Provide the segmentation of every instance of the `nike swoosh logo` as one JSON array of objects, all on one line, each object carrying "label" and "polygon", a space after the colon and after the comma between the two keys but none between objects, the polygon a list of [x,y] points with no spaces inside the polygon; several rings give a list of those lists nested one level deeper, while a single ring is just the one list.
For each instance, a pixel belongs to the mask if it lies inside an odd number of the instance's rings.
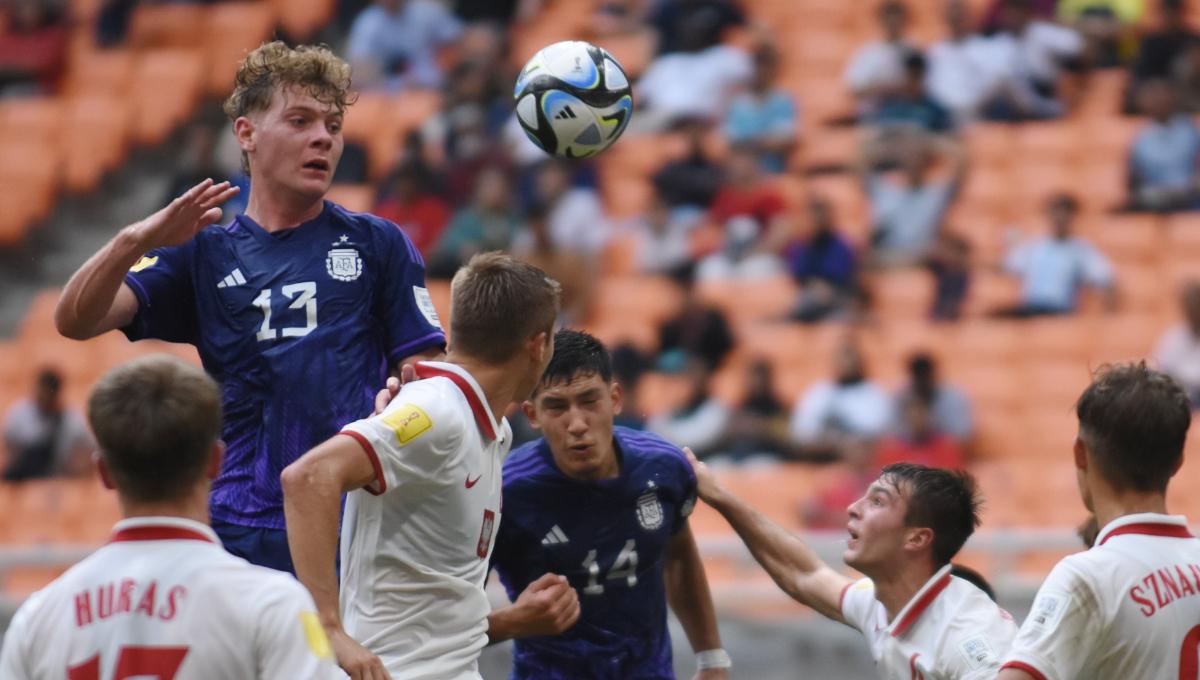
[{"label": "nike swoosh logo", "polygon": [[469,474],[465,482],[465,488],[470,489],[477,484],[477,482],[481,479],[482,475],[480,474],[473,480],[470,479]]}]

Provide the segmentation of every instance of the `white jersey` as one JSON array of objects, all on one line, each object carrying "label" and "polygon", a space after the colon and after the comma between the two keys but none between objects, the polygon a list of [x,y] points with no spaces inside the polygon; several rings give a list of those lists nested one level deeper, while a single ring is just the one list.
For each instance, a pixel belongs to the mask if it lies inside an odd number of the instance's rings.
[{"label": "white jersey", "polygon": [[1146,513],[1119,517],[1102,529],[1092,550],[1065,557],[1043,582],[1004,667],[1020,669],[1039,680],[1068,680],[1078,678],[1101,680],[1197,679],[1200,653],[1200,541],[1190,535],[1184,517]]},{"label": "white jersey", "polygon": [[490,604],[484,592],[490,556],[501,517],[501,465],[511,445],[511,429],[506,420],[496,421],[477,382],[456,364],[423,361],[415,367],[420,380],[405,385],[383,414],[348,425],[342,432],[359,440],[375,467],[375,482],[348,495],[343,522],[341,550],[341,602],[345,631],[382,659],[394,679],[433,678],[444,680],[478,678],[477,659],[485,644]]},{"label": "white jersey", "polygon": [[6,635],[0,661],[0,677],[9,680],[117,680],[125,678],[153,678],[157,680],[327,679],[345,677],[337,668],[308,590],[288,574],[259,567],[226,552],[209,526],[181,518],[151,517],[122,520],[116,525],[112,540],[33,596],[19,609]]},{"label": "white jersey", "polygon": [[873,581],[865,578],[847,586],[841,595],[841,610],[845,622],[863,632],[882,678],[890,680],[994,680],[1018,628],[1012,618],[976,586],[965,580],[951,575],[951,565],[946,565],[931,578],[889,623],[884,605],[876,599]]}]

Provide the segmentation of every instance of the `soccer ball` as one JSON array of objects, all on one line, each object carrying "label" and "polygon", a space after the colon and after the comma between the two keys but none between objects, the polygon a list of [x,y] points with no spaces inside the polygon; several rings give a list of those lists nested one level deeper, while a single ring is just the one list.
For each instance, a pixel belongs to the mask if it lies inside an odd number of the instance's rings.
[{"label": "soccer ball", "polygon": [[603,151],[621,135],[632,116],[633,104],[629,80],[616,59],[603,49],[582,41],[562,41],[541,49],[523,68],[517,80],[514,91],[518,121],[529,138],[548,153],[571,158],[585,158]]}]

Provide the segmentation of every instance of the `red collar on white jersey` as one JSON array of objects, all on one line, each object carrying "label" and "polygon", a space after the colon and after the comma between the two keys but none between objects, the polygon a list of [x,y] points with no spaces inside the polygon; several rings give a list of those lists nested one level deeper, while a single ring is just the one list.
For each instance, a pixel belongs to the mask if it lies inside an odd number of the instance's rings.
[{"label": "red collar on white jersey", "polygon": [[178,517],[141,517],[124,519],[116,524],[109,542],[151,541],[170,540],[196,540],[219,544],[219,539],[209,526],[195,521]]},{"label": "red collar on white jersey", "polygon": [[1120,517],[1110,522],[1097,536],[1096,545],[1102,545],[1111,538],[1122,535],[1134,534],[1173,538],[1194,538],[1188,528],[1186,517],[1153,513],[1139,513]]},{"label": "red collar on white jersey", "polygon": [[460,389],[471,408],[478,425],[485,435],[492,440],[497,440],[500,428],[489,407],[482,389],[469,373],[457,365],[444,362],[420,362],[415,365],[415,372],[419,378],[424,379],[435,377],[444,377],[449,379]]},{"label": "red collar on white jersey", "polygon": [[890,634],[894,637],[899,637],[906,633],[943,590],[950,585],[952,577],[951,573],[951,565],[947,564],[933,575],[905,606],[897,616],[891,627]]}]

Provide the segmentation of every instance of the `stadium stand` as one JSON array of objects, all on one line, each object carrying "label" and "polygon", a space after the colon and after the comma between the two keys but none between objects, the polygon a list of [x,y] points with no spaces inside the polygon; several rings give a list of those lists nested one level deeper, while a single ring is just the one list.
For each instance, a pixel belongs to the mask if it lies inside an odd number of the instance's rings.
[{"label": "stadium stand", "polygon": [[[977,421],[971,464],[985,494],[984,530],[969,544],[966,559],[1009,591],[1029,593],[1055,559],[1079,547],[1072,530],[1083,518],[1069,454],[1076,428],[1072,407],[1091,370],[1106,362],[1149,357],[1159,336],[1176,318],[1181,284],[1200,277],[1200,215],[1113,214],[1124,193],[1124,157],[1142,120],[1120,113],[1128,79],[1124,70],[1092,72],[1073,111],[1059,120],[1020,123],[977,122],[962,132],[971,164],[966,184],[946,221],[971,242],[975,264],[963,320],[946,323],[928,321],[934,285],[924,270],[885,270],[866,274],[872,304],[862,320],[800,325],[784,320],[798,293],[791,277],[699,285],[699,297],[725,314],[738,343],[713,380],[715,395],[732,405],[742,398],[748,362],[764,358],[774,366],[777,396],[789,408],[812,382],[828,378],[829,353],[847,331],[858,336],[874,376],[892,389],[901,386],[905,359],[915,350],[927,350],[939,361],[942,373],[972,399]],[[101,50],[91,38],[98,1],[74,0],[71,47],[62,87],[54,94],[0,99],[0,248],[20,246],[53,211],[58,196],[96,192],[135,148],[162,145],[207,102],[224,94],[239,56],[278,30],[310,38],[326,28],[335,11],[333,0],[138,5],[122,46]],[[781,85],[802,102],[801,145],[780,183],[794,213],[810,192],[828,197],[848,237],[862,245],[869,239],[869,204],[845,171],[860,144],[861,129],[834,123],[852,113],[854,105],[838,75],[855,49],[873,37],[871,14],[844,0],[743,0],[746,13],[769,28],[782,55]],[[50,480],[0,487],[0,589],[9,608],[104,539],[116,516],[115,499],[92,480]],[[1017,299],[1018,283],[997,269],[1012,234],[1039,232],[1044,198],[1063,189],[1080,198],[1079,232],[1110,258],[1116,270],[1118,308],[1111,312],[1090,296],[1073,315],[1021,321],[992,318],[990,312]],[[66,376],[66,401],[80,406],[98,375],[131,356],[160,350],[198,361],[191,348],[150,342],[131,344],[114,332],[83,344],[58,337],[52,319],[57,290],[47,289],[34,300],[15,336],[0,341],[0,414],[23,392],[39,366],[54,363]],[[658,344],[657,326],[680,308],[680,289],[667,278],[638,273],[630,239],[617,235],[602,254],[593,316],[583,325],[610,344],[629,343],[651,354]],[[345,137],[368,149],[370,183],[336,185],[329,197],[353,210],[370,210],[409,133],[421,129],[445,104],[434,91],[363,92],[347,119]],[[599,189],[614,221],[636,217],[652,202],[655,171],[686,153],[686,142],[678,132],[631,132],[594,162]],[[781,601],[717,515],[701,506],[694,519],[721,607],[758,616],[794,616],[798,609]],[[799,507],[829,480],[834,467],[787,462],[722,469],[724,480],[779,522],[803,531]],[[587,36],[592,0],[547,0],[539,14],[512,34],[511,67],[551,41]],[[677,407],[688,396],[680,376],[650,372],[639,385],[638,402],[649,416]],[[1200,437],[1193,435],[1172,501],[1176,512],[1200,517]],[[941,37],[940,2],[911,2],[914,36],[924,45]],[[639,34],[606,43],[634,74],[653,59],[653,47]],[[431,280],[430,291],[445,322],[449,309],[449,284]],[[726,146],[715,132],[707,145],[718,159]],[[814,536],[834,558],[836,536]],[[976,16],[990,2],[971,0]],[[745,27],[729,40],[750,41]]]}]

